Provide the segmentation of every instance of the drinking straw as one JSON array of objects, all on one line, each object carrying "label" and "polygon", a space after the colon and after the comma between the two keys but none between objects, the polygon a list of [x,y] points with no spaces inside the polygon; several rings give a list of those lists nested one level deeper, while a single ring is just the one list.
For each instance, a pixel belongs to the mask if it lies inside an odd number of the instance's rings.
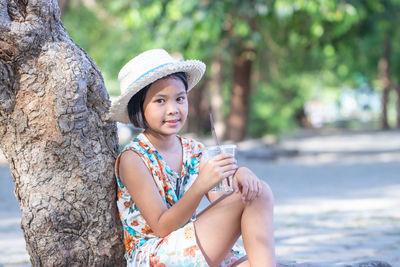
[{"label": "drinking straw", "polygon": [[[212,113],[210,111],[210,117],[211,129],[213,133],[217,146],[220,148],[220,144],[216,133],[213,121]],[[228,185],[230,186],[229,178],[226,178],[227,182]],[[222,152],[221,149],[220,150],[219,148],[220,152]]]},{"label": "drinking straw", "polygon": [[210,119],[211,127],[216,143],[219,148],[220,144],[221,143],[219,143],[217,135],[215,129],[213,121],[212,113],[210,111]]}]

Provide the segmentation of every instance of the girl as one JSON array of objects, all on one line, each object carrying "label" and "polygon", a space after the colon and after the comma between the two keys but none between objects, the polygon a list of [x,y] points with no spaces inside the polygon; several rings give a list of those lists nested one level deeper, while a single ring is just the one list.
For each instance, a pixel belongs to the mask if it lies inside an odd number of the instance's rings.
[{"label": "girl", "polygon": [[[205,64],[198,60],[176,61],[162,48],[144,52],[131,60],[120,71],[119,78],[122,95],[112,104],[111,115],[114,120],[124,123],[129,123],[144,129],[121,153],[116,162],[116,174],[118,186],[118,196],[117,203],[124,231],[127,265],[132,266],[275,266],[275,259],[273,229],[273,196],[267,184],[259,179],[247,168],[238,168],[236,160],[230,154],[221,154],[205,162],[201,161],[201,150],[203,145],[193,140],[178,135],[185,122],[188,112],[187,92],[198,83],[205,71]],[[233,182],[234,192],[230,193],[216,192],[209,192],[216,184],[234,174]],[[196,209],[205,194],[210,201],[210,206],[196,216]],[[234,243],[242,235],[245,251]]]}]

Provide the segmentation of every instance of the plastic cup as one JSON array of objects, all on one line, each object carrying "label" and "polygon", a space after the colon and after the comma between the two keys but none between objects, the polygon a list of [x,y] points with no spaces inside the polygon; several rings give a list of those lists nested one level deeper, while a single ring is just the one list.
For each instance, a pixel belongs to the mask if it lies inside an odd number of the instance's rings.
[{"label": "plastic cup", "polygon": [[[202,151],[203,160],[206,162],[206,161],[215,156],[223,153],[227,153],[232,155],[235,156],[236,145],[221,145],[219,146],[213,146],[205,147]],[[210,191],[219,192],[233,192],[232,181],[233,176],[231,176],[226,179],[224,179],[215,187],[210,190]]]}]

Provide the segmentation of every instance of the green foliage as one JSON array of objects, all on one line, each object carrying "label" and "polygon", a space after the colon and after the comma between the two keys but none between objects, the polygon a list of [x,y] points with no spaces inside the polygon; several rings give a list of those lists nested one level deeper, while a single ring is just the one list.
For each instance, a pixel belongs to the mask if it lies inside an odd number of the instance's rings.
[{"label": "green foliage", "polygon": [[[133,50],[139,51],[139,47],[133,43],[128,41],[132,39],[127,37],[127,33],[123,27],[119,24],[117,20],[111,20],[111,17],[102,18],[99,14],[90,9],[77,0],[71,0],[67,12],[63,18],[65,26],[72,39],[86,51],[90,54],[102,71],[107,89],[111,95],[115,95],[119,94],[119,86],[117,80],[118,72],[121,66],[125,63],[128,51]],[[108,13],[103,12],[103,16]]]},{"label": "green foliage", "polygon": [[252,95],[252,101],[249,132],[251,136],[262,136],[268,134],[275,134],[295,128],[297,125],[294,119],[302,111],[304,103],[313,93],[313,86],[312,79],[314,75],[305,73],[301,75],[293,75],[289,77],[278,79],[272,84],[261,82],[257,84],[257,90]]},{"label": "green foliage", "polygon": [[[224,66],[223,73],[224,114],[229,112],[230,89],[232,81],[232,51],[240,45],[252,49],[254,59],[252,81],[252,90],[249,123],[249,132],[251,136],[261,136],[267,133],[277,133],[294,128],[297,124],[296,116],[300,114],[305,102],[315,97],[316,89],[338,91],[344,84],[355,87],[366,82],[372,85],[377,79],[377,63],[382,54],[382,44],[385,33],[389,32],[392,39],[393,81],[399,82],[398,73],[400,66],[400,34],[396,27],[399,23],[400,0],[361,0],[347,1],[325,0],[257,0],[248,1],[236,0],[227,1],[163,0],[154,1],[104,0],[89,1],[71,0],[68,10],[63,20],[70,35],[98,64],[104,76],[107,89],[111,95],[117,95],[119,91],[117,77],[119,69],[132,57],[147,49],[163,47],[171,53],[178,52],[186,58],[197,58],[203,60],[209,67],[217,54],[221,56]],[[214,74],[208,69],[206,74],[210,77]],[[82,3],[93,3],[88,6]]]}]

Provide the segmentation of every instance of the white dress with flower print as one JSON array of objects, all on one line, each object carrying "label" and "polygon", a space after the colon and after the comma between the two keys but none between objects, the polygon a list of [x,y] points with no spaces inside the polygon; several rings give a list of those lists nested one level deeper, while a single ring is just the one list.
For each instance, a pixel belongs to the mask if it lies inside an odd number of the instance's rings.
[{"label": "white dress with flower print", "polygon": [[[196,241],[194,226],[195,213],[187,224],[173,232],[164,238],[156,236],[147,223],[136,206],[128,192],[127,188],[123,185],[118,176],[119,156],[116,162],[116,173],[118,188],[117,204],[121,221],[123,226],[127,265],[130,266],[208,266],[208,265]],[[166,163],[161,156],[143,133],[141,133],[130,143],[126,146],[122,152],[129,149],[135,151],[142,159],[151,172],[155,183],[163,200],[168,208],[178,201],[189,188],[197,177],[199,169],[199,164],[200,152],[203,146],[202,144],[194,140],[178,136],[182,144],[183,150],[183,161],[182,172],[178,173],[172,170]],[[230,266],[246,254],[242,247],[236,245],[226,257],[220,266]]]}]

